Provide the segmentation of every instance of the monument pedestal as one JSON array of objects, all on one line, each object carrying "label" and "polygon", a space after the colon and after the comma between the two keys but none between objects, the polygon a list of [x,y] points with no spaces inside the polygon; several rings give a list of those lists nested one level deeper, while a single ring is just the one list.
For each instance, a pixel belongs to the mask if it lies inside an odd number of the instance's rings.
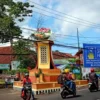
[{"label": "monument pedestal", "polygon": [[[60,76],[61,71],[58,69],[40,69],[42,70],[43,78],[43,82],[57,82],[57,78],[59,74]],[[34,70],[30,70],[30,77],[33,83],[36,83],[36,78],[35,73],[36,73],[40,70],[36,69],[32,69]]]}]

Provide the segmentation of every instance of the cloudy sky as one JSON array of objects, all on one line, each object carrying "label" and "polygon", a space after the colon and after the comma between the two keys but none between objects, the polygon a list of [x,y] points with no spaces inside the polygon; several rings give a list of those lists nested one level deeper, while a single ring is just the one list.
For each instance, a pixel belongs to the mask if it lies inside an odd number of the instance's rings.
[{"label": "cloudy sky", "polygon": [[[37,28],[37,24],[40,18],[42,21],[41,27],[46,27],[51,29],[53,33],[51,37],[51,39],[53,39],[55,43],[60,44],[62,44],[66,46],[68,45],[71,46],[77,46],[77,27],[78,29],[80,40],[80,45],[82,48],[82,44],[85,43],[100,43],[99,41],[100,39],[100,11],[99,13],[100,5],[100,0],[21,0],[25,2],[27,2],[26,1],[33,5],[34,5],[33,11],[32,18],[26,18],[26,20],[22,23],[18,23],[19,26],[22,27],[35,30]],[[75,54],[75,52],[78,50],[76,49],[71,48],[57,47],[53,46],[52,50],[58,50],[62,52],[70,53]],[[23,31],[23,35],[26,39],[33,31],[32,31],[24,29]]]}]

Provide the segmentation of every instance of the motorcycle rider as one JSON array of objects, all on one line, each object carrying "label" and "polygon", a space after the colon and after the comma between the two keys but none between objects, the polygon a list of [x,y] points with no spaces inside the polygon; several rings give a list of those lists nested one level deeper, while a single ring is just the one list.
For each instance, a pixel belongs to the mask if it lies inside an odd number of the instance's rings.
[{"label": "motorcycle rider", "polygon": [[69,89],[75,90],[75,83],[73,82],[74,78],[73,79],[72,74],[69,68],[68,70],[67,68],[66,73],[66,80],[67,78],[66,84],[71,88]]},{"label": "motorcycle rider", "polygon": [[89,74],[89,81],[91,82],[95,82],[98,89],[99,86],[98,85],[98,77],[96,73],[95,72],[94,68],[91,68],[91,72]]},{"label": "motorcycle rider", "polygon": [[[28,84],[32,84],[31,79],[29,77],[29,73],[25,73],[25,78],[23,79],[23,83],[22,94],[24,92],[25,94],[25,86],[28,81]],[[32,97],[33,99],[34,100],[34,94],[31,88]]]}]

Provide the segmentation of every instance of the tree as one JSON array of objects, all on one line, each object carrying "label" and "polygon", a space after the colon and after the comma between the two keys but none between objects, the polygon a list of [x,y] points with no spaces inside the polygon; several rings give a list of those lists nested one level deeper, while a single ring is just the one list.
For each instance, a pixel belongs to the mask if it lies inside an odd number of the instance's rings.
[{"label": "tree", "polygon": [[32,10],[30,10],[30,7],[34,7],[28,3],[19,2],[15,2],[12,0],[0,0],[0,42],[2,43],[8,42],[10,41],[11,43],[15,35],[17,37],[21,36],[22,31],[21,31],[20,27],[16,25],[16,23],[15,19],[19,19],[17,20],[21,22],[25,20],[23,19],[28,16],[32,16],[30,15],[32,12]]},{"label": "tree", "polygon": [[27,57],[27,58],[22,60],[20,66],[18,67],[22,68],[26,68],[31,67],[32,69],[35,68],[36,63],[34,59]]},{"label": "tree", "polygon": [[23,68],[27,68],[29,66],[32,68],[34,68],[36,64],[36,58],[37,60],[36,53],[36,52],[30,49],[31,47],[31,43],[28,41],[20,40],[16,42],[14,42],[13,46],[13,50],[15,51],[12,51],[16,54],[19,54],[17,55],[16,56],[17,60],[21,62],[20,67]]}]

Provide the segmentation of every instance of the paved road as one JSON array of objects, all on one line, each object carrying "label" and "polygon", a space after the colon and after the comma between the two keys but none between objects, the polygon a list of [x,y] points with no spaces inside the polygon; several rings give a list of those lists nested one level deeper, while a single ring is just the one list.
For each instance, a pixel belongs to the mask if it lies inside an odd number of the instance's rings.
[{"label": "paved road", "polygon": [[[91,93],[87,90],[85,89],[83,90],[78,91],[77,95],[78,96],[74,98],[70,96],[70,97],[67,98],[67,100],[100,100],[100,91]],[[17,91],[15,91],[11,89],[0,89],[0,100],[22,100],[20,97],[20,93]],[[37,96],[37,100],[64,100],[60,97],[59,93],[52,93],[54,94],[45,95],[41,95]]]}]

